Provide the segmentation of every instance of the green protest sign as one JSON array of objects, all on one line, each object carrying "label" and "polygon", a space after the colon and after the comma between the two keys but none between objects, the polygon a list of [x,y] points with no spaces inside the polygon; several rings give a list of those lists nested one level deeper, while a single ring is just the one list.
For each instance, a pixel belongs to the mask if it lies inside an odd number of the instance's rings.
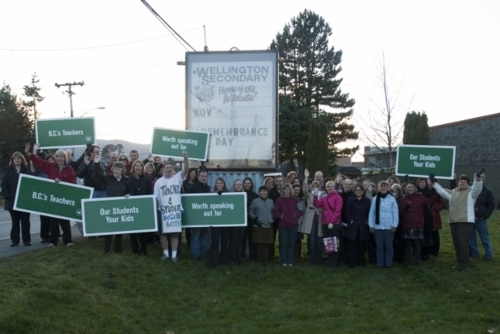
[{"label": "green protest sign", "polygon": [[430,173],[434,173],[437,178],[452,179],[454,174],[455,154],[455,146],[439,146],[417,145],[400,145],[397,150],[396,175],[407,175],[417,177],[428,177]]},{"label": "green protest sign", "polygon": [[74,118],[52,119],[37,119],[35,123],[36,129],[36,142],[40,144],[40,148],[57,148],[65,146],[73,146],[71,147],[86,146],[88,143],[95,144],[96,140],[94,118],[90,117],[91,118]]},{"label": "green protest sign", "polygon": [[75,220],[82,221],[81,200],[91,198],[93,193],[93,188],[63,182],[57,183],[52,180],[21,174],[18,185],[14,206],[15,210],[24,211],[64,219]]},{"label": "green protest sign", "polygon": [[217,227],[242,226],[246,226],[247,222],[246,192],[241,192],[239,193],[223,193],[219,195],[215,193],[197,194],[183,194],[181,198],[182,204],[184,210],[182,214],[182,228],[201,227],[207,227],[212,226]]},{"label": "green protest sign", "polygon": [[153,130],[153,137],[151,151],[152,155],[157,155],[182,158],[182,152],[185,151],[188,153],[189,159],[204,161],[208,160],[207,159],[209,140],[209,134],[205,132],[200,132],[179,130],[155,128]]},{"label": "green protest sign", "polygon": [[83,230],[85,236],[90,236],[120,234],[137,233],[154,232],[158,230],[156,215],[156,199],[151,195],[145,196],[132,196],[127,198],[123,197],[88,199],[82,201],[83,213]]}]

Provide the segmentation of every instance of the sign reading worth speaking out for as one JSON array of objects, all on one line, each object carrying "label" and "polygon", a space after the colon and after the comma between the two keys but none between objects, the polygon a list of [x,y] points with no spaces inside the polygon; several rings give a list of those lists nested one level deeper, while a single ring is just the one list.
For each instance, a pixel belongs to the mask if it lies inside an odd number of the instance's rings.
[{"label": "sign reading worth speaking out for", "polygon": [[177,158],[183,158],[182,153],[184,151],[188,152],[189,159],[195,160],[206,161],[207,159],[209,140],[209,134],[205,132],[189,131],[158,128],[153,128],[153,137],[151,149],[151,154],[156,155],[167,156]]},{"label": "sign reading worth speaking out for", "polygon": [[94,145],[96,141],[95,132],[95,125],[93,116],[88,118],[73,118],[51,119],[37,119],[35,124],[36,128],[36,142],[40,144],[40,148],[55,148],[72,146],[73,147],[85,146],[89,143]]},{"label": "sign reading worth speaking out for", "polygon": [[83,226],[84,236],[93,236],[118,234],[139,233],[154,232],[158,230],[156,215],[156,199],[151,195],[145,196],[132,196],[127,198],[123,197],[88,199],[82,201],[83,213]]},{"label": "sign reading worth speaking out for", "polygon": [[453,179],[455,159],[455,146],[439,146],[417,145],[400,145],[397,150],[396,175],[407,175],[417,177],[428,177],[431,172],[438,178],[449,179]]},{"label": "sign reading worth speaking out for", "polygon": [[246,226],[247,222],[246,192],[239,193],[224,193],[220,195],[215,193],[197,194],[183,194],[181,198],[182,204],[184,210],[182,214],[182,228],[201,227],[207,227],[212,226],[217,227]]},{"label": "sign reading worth speaking out for", "polygon": [[72,184],[63,182],[57,183],[53,180],[21,174],[18,185],[14,206],[15,210],[23,211],[64,219],[82,221],[82,216],[81,201],[92,197],[94,189],[89,187]]}]

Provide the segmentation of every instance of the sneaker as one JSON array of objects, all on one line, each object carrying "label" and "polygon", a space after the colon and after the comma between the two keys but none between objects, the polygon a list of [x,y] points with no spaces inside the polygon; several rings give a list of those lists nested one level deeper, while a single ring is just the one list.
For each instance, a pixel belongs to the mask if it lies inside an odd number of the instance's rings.
[{"label": "sneaker", "polygon": [[288,264],[288,267],[293,267],[293,264]]},{"label": "sneaker", "polygon": [[177,257],[172,257],[172,261],[175,263],[179,262],[178,261]]},{"label": "sneaker", "polygon": [[11,247],[17,247],[18,245],[18,243],[14,243],[9,246]]},{"label": "sneaker", "polygon": [[170,257],[164,254],[163,254],[161,258],[161,260],[165,260],[170,258]]},{"label": "sneaker", "polygon": [[24,246],[31,246],[32,245],[31,242],[26,242],[28,243],[24,243]]},{"label": "sneaker", "polygon": [[57,246],[53,243],[49,243],[48,247],[51,248],[55,247]]},{"label": "sneaker", "polygon": [[287,267],[287,264],[284,264],[281,266],[286,267]]},{"label": "sneaker", "polygon": [[66,244],[67,247],[71,247],[74,245],[72,244],[74,243],[70,242]]}]

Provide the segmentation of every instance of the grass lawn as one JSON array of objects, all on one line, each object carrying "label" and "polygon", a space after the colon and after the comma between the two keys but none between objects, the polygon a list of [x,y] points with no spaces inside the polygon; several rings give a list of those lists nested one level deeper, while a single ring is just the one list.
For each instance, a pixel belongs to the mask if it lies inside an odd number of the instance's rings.
[{"label": "grass lawn", "polygon": [[[158,245],[151,245],[148,257],[136,257],[131,254],[128,238],[124,239],[125,255],[102,254],[104,239],[81,240],[72,248],[60,247],[32,252],[0,260],[0,333],[164,333],[169,330],[178,333],[447,333],[500,333],[500,257],[491,262],[475,259],[473,270],[457,271],[448,225],[444,224],[441,236],[441,255],[422,263],[420,268],[405,268],[397,263],[393,269],[378,269],[372,266],[350,269],[343,265],[333,270],[322,267],[309,267],[307,256],[293,268],[280,268],[277,257],[274,264],[265,267],[253,262],[208,271],[206,262],[190,260],[185,256],[176,263],[160,261],[161,252]],[[500,252],[500,213],[496,211],[489,221],[489,229],[494,249]],[[446,211],[442,215],[446,222]]]}]

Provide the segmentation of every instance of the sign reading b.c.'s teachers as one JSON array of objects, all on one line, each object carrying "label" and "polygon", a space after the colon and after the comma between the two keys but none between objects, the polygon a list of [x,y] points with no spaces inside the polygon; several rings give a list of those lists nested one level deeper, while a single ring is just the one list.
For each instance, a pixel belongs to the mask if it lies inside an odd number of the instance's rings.
[{"label": "sign reading b.c.'s teachers", "polygon": [[418,145],[400,145],[397,150],[396,175],[407,175],[417,177],[427,177],[432,173],[438,178],[449,179],[453,179],[455,159],[455,146],[440,146]]},{"label": "sign reading b.c.'s teachers", "polygon": [[35,124],[36,128],[36,142],[40,144],[40,148],[59,148],[65,146],[71,146],[76,147],[81,146],[85,146],[89,143],[94,145],[96,143],[94,118],[92,116],[88,118],[72,118],[50,119],[37,119]]}]

